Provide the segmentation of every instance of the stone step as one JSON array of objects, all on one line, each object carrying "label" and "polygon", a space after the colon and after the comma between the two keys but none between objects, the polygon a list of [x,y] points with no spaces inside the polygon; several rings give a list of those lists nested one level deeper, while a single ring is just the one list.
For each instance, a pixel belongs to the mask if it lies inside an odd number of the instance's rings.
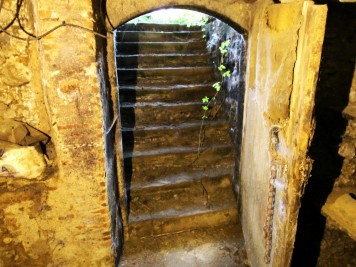
[{"label": "stone step", "polygon": [[140,31],[131,31],[127,32],[123,31],[117,31],[115,37],[116,42],[162,42],[193,41],[199,41],[203,40],[203,35],[202,31],[170,32],[162,32]]},{"label": "stone step", "polygon": [[116,58],[118,68],[149,68],[156,67],[154,68],[169,67],[190,67],[211,66],[209,54],[203,54],[199,55],[193,54],[164,54],[158,55],[142,54],[137,55],[118,55]]},{"label": "stone step", "polygon": [[[155,102],[153,103],[122,103],[120,110],[122,127],[131,127],[155,125],[168,125],[201,121],[203,113],[202,106],[202,102],[171,103],[159,102]],[[208,112],[208,117],[213,117],[218,118],[223,114],[219,106],[215,105]]]},{"label": "stone step", "polygon": [[238,222],[238,213],[236,207],[223,210],[212,210],[214,209],[200,211],[198,210],[194,212],[185,214],[184,213],[175,217],[157,219],[149,221],[130,221],[128,228],[130,238],[149,237],[154,236],[165,235],[169,233],[178,233],[196,229],[199,229],[217,226],[221,226],[233,224]]},{"label": "stone step", "polygon": [[185,172],[193,172],[206,171],[219,168],[224,169],[234,169],[234,162],[233,158],[234,152],[231,145],[208,145],[202,148],[198,158],[198,147],[175,147],[163,148],[139,152],[124,152],[124,164],[125,178],[128,182],[128,185],[135,187],[136,185],[145,184],[151,184],[163,179],[165,177],[169,176],[173,177]]},{"label": "stone step", "polygon": [[117,69],[118,80],[120,87],[128,85],[145,86],[179,85],[196,84],[203,84],[212,83],[216,81],[216,79],[213,73],[213,69],[210,67],[198,67],[190,68],[185,67],[181,68],[168,68],[134,69]]},{"label": "stone step", "polygon": [[165,32],[169,32],[180,31],[178,32],[187,31],[201,31],[201,26],[195,26],[187,27],[186,25],[174,24],[166,24],[146,23],[139,23],[135,24],[131,23],[127,23],[118,28],[118,31],[144,31]]},{"label": "stone step", "polygon": [[[202,123],[200,121],[193,123],[185,123],[177,125],[165,126],[150,126],[139,128],[123,128],[121,129],[124,151],[140,151],[158,149],[166,147],[197,147],[199,142],[199,136]],[[228,126],[226,122],[221,120],[222,121],[208,121],[204,122],[202,135],[204,139],[203,145],[218,144],[230,144],[231,142],[228,133]]]},{"label": "stone step", "polygon": [[216,179],[216,177],[220,177],[225,176],[233,177],[234,173],[234,166],[232,165],[225,168],[218,169],[216,168],[207,168],[203,170],[193,171],[188,169],[180,173],[175,174],[171,175],[162,176],[153,180],[149,182],[146,181],[142,182],[133,181],[130,188],[131,191],[143,191],[147,192],[152,191],[156,192],[162,189],[164,190],[173,189],[183,184],[193,182],[199,181],[202,179],[206,180],[209,179]]},{"label": "stone step", "polygon": [[221,176],[210,179],[201,179],[176,185],[175,187],[165,188],[156,188],[156,190],[140,190],[131,192],[131,199],[129,220],[130,226],[130,234],[142,236],[165,234],[206,227],[222,225],[237,221],[236,202],[233,193],[231,180],[231,176]]},{"label": "stone step", "polygon": [[203,97],[208,96],[212,97],[215,93],[215,90],[211,84],[193,84],[191,85],[179,85],[159,87],[153,87],[121,86],[119,90],[120,98],[120,102],[123,103],[127,102],[131,103],[140,102],[172,102],[179,103],[185,101],[185,99],[200,101]]},{"label": "stone step", "polygon": [[116,45],[116,55],[127,55],[148,54],[185,54],[183,53],[192,54],[206,54],[207,52],[206,45],[206,41],[194,41],[190,42],[121,42]]}]

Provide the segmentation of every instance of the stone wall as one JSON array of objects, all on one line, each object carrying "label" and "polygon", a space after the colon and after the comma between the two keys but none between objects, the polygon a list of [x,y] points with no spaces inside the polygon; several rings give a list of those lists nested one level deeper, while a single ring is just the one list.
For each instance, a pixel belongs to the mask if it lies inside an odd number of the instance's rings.
[{"label": "stone wall", "polygon": [[[51,138],[51,142],[40,137],[41,144],[31,142],[26,146],[16,147],[24,159],[11,172],[3,171],[8,169],[8,165],[3,166],[0,178],[0,266],[112,266],[110,226],[104,163],[103,132],[103,124],[95,55],[96,50],[94,34],[71,27],[62,27],[39,41],[23,41],[4,33],[0,33],[0,111],[1,121],[6,120],[1,126],[1,136],[10,133],[6,141],[30,140],[33,133],[38,135],[38,130]],[[94,19],[91,1],[68,1],[59,3],[40,1],[23,1],[20,13],[20,17],[26,30],[36,35],[41,34],[64,21],[92,29]],[[0,24],[4,27],[14,16],[16,8],[16,1],[4,1],[1,9]],[[3,165],[14,150],[13,145],[1,143],[2,154],[0,160]],[[43,173],[34,177],[33,172],[33,165],[26,166],[23,162],[39,164],[40,159],[47,165]],[[8,33],[23,38],[28,38],[16,22],[8,29]],[[26,167],[27,173],[20,172],[20,167]],[[27,147],[30,153],[21,152]],[[23,138],[16,138],[22,133]]]},{"label": "stone wall", "polygon": [[242,125],[244,105],[245,80],[246,64],[246,48],[245,39],[248,35],[243,35],[227,24],[217,19],[215,19],[204,26],[208,42],[208,49],[212,57],[215,69],[215,72],[218,80],[221,80],[221,75],[218,69],[221,63],[221,54],[219,48],[222,42],[229,40],[230,44],[226,55],[224,58],[224,64],[231,73],[231,77],[225,78],[222,87],[222,89],[218,96],[220,102],[223,108],[229,124],[229,133],[235,148],[235,164],[234,185],[234,189],[237,194],[239,193],[238,177],[240,172],[239,168],[240,164],[242,129]]}]

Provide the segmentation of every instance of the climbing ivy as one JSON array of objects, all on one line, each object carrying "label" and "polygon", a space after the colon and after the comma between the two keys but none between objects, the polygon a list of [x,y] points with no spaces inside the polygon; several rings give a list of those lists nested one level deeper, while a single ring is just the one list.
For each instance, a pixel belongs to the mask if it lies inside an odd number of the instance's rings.
[{"label": "climbing ivy", "polygon": [[[220,54],[220,64],[218,68],[219,72],[220,70],[221,81],[215,83],[211,86],[216,90],[215,95],[210,98],[207,96],[203,97],[202,100],[203,105],[202,106],[203,113],[201,125],[199,134],[198,153],[198,157],[203,143],[204,129],[204,122],[209,118],[207,113],[221,90],[224,78],[228,78],[232,75],[231,74],[230,70],[224,65],[225,61],[225,57],[228,51],[228,48],[230,44],[230,40],[225,40],[227,41],[222,42],[219,48]],[[203,37],[204,39],[204,34]]]}]

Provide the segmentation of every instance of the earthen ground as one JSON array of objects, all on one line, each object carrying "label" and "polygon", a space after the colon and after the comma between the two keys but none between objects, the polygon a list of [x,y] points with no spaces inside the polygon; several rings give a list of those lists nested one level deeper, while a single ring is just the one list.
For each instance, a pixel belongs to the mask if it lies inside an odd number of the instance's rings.
[{"label": "earthen ground", "polygon": [[187,266],[192,267],[245,267],[250,266],[247,259],[244,244],[244,240],[240,224],[233,224],[222,227],[208,228],[160,236],[155,236],[129,240],[125,244],[120,267],[133,267],[138,266],[143,267],[183,267]]}]

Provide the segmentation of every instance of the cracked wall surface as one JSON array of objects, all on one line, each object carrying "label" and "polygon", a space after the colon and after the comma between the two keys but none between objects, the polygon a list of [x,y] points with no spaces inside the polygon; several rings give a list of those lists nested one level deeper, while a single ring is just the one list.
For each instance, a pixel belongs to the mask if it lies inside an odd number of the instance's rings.
[{"label": "cracked wall surface", "polygon": [[[241,212],[243,229],[247,246],[247,252],[252,266],[289,266],[293,245],[301,193],[311,167],[311,163],[307,156],[308,146],[313,130],[312,114],[314,103],[315,83],[319,68],[321,49],[324,33],[326,6],[315,6],[310,2],[300,2],[271,5],[267,2],[255,4],[251,31],[249,32],[247,78],[244,117],[244,129],[242,145],[241,166]],[[271,197],[276,199],[269,204]]]},{"label": "cracked wall surface", "polygon": [[[16,39],[4,33],[0,34],[0,108],[1,136],[0,214],[0,266],[111,266],[113,261],[111,250],[111,242],[104,163],[102,123],[102,116],[95,58],[95,42],[93,34],[73,28],[60,28],[39,41],[25,41]],[[50,1],[29,1],[23,1],[19,16],[23,25],[29,32],[39,35],[64,21],[93,29],[92,1],[68,1],[54,4]],[[4,1],[0,15],[0,24],[4,27],[13,18],[16,8],[16,1]],[[16,21],[7,32],[23,38],[27,38]]]}]

